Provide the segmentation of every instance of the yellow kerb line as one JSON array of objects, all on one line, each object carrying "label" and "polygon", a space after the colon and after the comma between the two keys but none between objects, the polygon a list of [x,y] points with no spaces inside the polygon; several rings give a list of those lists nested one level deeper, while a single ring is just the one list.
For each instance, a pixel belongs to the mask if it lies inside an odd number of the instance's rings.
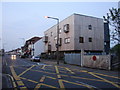
[{"label": "yellow kerb line", "polygon": [[106,82],[107,82],[113,85],[118,88],[120,88],[120,86],[111,81],[108,80],[98,76],[91,72],[88,73],[94,76],[103,80]]},{"label": "yellow kerb line", "polygon": [[24,88],[27,90],[27,86],[26,88],[24,84],[17,75],[13,67],[11,66],[10,65],[10,69],[13,76],[17,82],[18,86],[23,86],[19,88],[22,90]]},{"label": "yellow kerb line", "polygon": [[19,76],[19,77],[31,69],[36,65],[34,65],[32,66],[17,76]]}]

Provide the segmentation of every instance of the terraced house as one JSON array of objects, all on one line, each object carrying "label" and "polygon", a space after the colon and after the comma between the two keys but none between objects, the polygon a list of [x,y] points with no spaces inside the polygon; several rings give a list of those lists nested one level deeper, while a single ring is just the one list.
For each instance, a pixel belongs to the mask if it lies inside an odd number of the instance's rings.
[{"label": "terraced house", "polygon": [[[59,50],[62,56],[65,53],[80,53],[82,48],[86,53],[90,52],[94,52],[98,53],[99,52],[103,52],[104,50],[104,24],[103,19],[90,16],[83,15],[79,14],[72,14],[72,15],[68,17],[59,23]],[[45,43],[45,52],[51,54],[55,54],[56,50],[57,36],[57,27],[55,24],[54,26],[50,28],[44,32],[44,40],[43,40]]]}]

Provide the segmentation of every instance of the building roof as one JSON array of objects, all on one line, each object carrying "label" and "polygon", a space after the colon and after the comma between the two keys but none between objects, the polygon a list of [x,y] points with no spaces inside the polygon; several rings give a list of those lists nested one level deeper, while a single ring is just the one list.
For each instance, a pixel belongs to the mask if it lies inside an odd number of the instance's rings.
[{"label": "building roof", "polygon": [[33,37],[31,38],[25,42],[29,42],[29,41],[33,43],[33,44],[42,38],[40,37]]}]

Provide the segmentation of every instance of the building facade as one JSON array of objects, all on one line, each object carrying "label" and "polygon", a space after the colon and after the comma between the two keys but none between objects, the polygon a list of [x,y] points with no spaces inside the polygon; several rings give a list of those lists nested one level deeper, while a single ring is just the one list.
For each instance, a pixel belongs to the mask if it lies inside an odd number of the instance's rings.
[{"label": "building facade", "polygon": [[42,52],[43,54],[44,51],[44,43],[42,39],[41,37],[41,39],[37,41],[34,45],[34,56],[40,56]]},{"label": "building facade", "polygon": [[30,57],[34,56],[34,52],[35,48],[34,50],[34,45],[37,41],[41,39],[41,37],[33,37],[31,38],[25,42],[25,44],[22,48],[21,46],[23,55],[25,55],[25,57]]},{"label": "building facade", "polygon": [[[104,24],[103,19],[89,16],[87,16],[79,14],[72,14],[72,15],[65,19],[59,23],[59,51],[63,53],[80,53],[82,48],[85,52],[103,52],[104,50]],[[45,42],[45,52],[48,53],[54,52],[56,51],[57,35],[57,27],[55,24],[54,26],[45,31],[44,34],[45,36],[43,41]]]}]

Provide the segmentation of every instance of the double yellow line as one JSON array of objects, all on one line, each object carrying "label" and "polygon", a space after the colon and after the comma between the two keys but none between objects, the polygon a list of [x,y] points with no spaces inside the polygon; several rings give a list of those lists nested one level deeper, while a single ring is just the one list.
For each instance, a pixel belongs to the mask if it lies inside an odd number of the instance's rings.
[{"label": "double yellow line", "polygon": [[[18,75],[17,77],[17,75],[13,67],[14,66],[10,66],[10,69],[13,76],[21,90],[24,89],[28,90],[27,89],[27,86],[26,88],[24,84],[19,77]],[[15,84],[15,82],[12,83]]]}]

